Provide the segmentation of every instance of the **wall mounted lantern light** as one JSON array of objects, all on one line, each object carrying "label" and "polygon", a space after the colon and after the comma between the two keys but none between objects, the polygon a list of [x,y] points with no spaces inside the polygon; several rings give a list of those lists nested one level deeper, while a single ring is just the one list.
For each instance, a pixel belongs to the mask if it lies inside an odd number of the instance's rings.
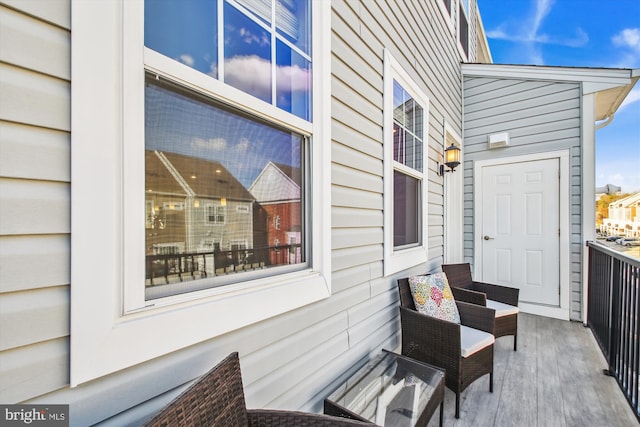
[{"label": "wall mounted lantern light", "polygon": [[[453,172],[460,163],[460,153],[461,149],[452,143],[444,152],[444,164],[439,165],[439,175],[443,176],[445,172]],[[445,164],[449,169],[450,170],[445,170]]]}]

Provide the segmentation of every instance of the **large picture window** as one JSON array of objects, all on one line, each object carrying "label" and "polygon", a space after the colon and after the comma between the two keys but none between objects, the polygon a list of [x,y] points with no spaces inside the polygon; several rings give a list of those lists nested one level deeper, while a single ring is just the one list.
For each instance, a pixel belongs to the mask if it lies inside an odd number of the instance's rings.
[{"label": "large picture window", "polygon": [[428,98],[391,55],[386,51],[385,58],[385,226],[385,273],[389,274],[410,267],[426,260],[426,210],[425,147],[426,126],[428,114]]},{"label": "large picture window", "polygon": [[[94,2],[71,0],[72,36],[71,145],[72,192],[71,269],[71,386],[77,385],[322,300],[331,294],[331,248],[321,236],[330,235],[330,80],[331,3],[308,0],[135,0]],[[136,352],[117,351],[135,346]]]},{"label": "large picture window", "polygon": [[[146,267],[145,280],[147,300],[242,280],[236,274],[257,277],[275,273],[265,270],[283,266],[305,266],[307,261],[304,210],[306,141],[304,136],[227,106],[211,97],[172,82],[173,67],[167,66],[165,79],[148,72],[145,87],[145,202],[154,207],[144,222],[152,225],[145,237]],[[186,9],[181,2],[146,0],[145,5],[145,47],[307,121],[311,120],[311,93],[310,4],[308,0],[238,0],[194,1]],[[167,244],[183,250],[168,254],[160,252]],[[274,227],[274,216],[278,216],[278,229]]]}]

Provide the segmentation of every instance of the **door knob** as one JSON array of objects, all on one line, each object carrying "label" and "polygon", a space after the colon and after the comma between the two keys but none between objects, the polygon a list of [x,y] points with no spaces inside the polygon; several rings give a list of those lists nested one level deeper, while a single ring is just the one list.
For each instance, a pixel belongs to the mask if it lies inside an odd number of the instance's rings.
[{"label": "door knob", "polygon": [[484,240],[492,240],[493,238],[486,235],[484,236]]}]

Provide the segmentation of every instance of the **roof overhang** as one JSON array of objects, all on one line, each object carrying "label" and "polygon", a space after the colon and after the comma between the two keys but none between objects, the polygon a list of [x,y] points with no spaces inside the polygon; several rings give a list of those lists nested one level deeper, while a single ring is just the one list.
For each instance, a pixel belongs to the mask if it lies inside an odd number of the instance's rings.
[{"label": "roof overhang", "polygon": [[524,65],[479,64],[462,64],[462,73],[463,77],[469,76],[552,81],[581,83],[583,95],[596,94],[595,109],[595,120],[599,121],[607,119],[613,116],[640,77],[640,69],[596,68],[568,67]]}]

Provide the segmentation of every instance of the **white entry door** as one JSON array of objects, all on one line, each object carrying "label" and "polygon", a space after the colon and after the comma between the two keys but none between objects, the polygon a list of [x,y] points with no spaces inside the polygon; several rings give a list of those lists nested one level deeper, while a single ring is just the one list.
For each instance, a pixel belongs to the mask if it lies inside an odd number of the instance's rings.
[{"label": "white entry door", "polygon": [[482,223],[480,228],[482,251],[482,281],[520,288],[520,300],[527,303],[554,306],[560,306],[560,201],[559,158],[547,159],[487,166],[482,167]]}]

